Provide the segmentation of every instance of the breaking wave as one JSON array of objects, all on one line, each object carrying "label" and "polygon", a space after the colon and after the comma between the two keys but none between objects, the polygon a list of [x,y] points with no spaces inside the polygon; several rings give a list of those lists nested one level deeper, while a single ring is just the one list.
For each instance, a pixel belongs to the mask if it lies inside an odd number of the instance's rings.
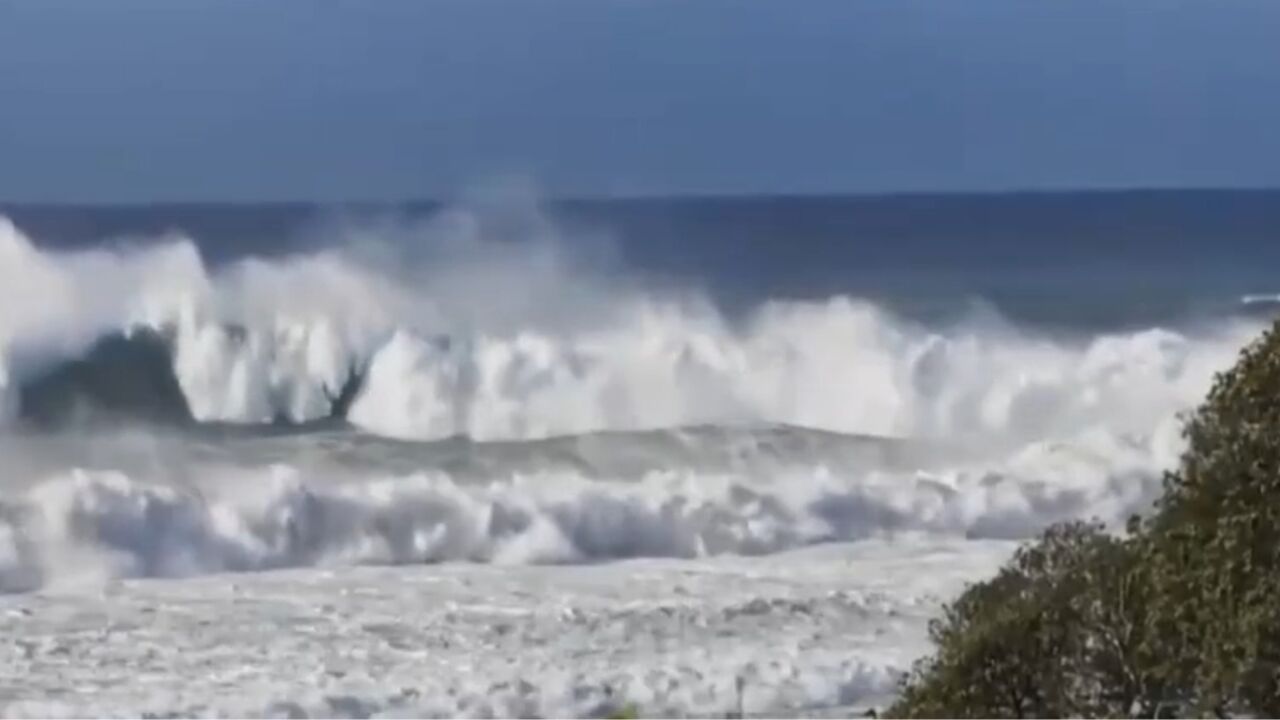
[{"label": "breaking wave", "polygon": [[[464,435],[477,440],[530,439],[607,430],[636,430],[704,424],[775,422],[856,434],[1031,440],[1093,428],[1141,432],[1198,400],[1208,381],[1262,325],[1244,318],[1197,330],[1161,329],[1070,338],[1041,337],[982,314],[940,330],[913,324],[870,302],[841,297],[822,302],[766,302],[746,318],[730,321],[696,297],[661,297],[580,275],[553,255],[513,247],[500,262],[532,267],[524,281],[514,270],[498,269],[490,282],[478,268],[493,251],[481,240],[450,265],[428,264],[422,275],[386,274],[339,249],[272,262],[250,259],[210,272],[190,241],[70,254],[42,253],[8,224],[0,229],[0,383],[11,418],[66,419],[76,401],[148,418],[234,423],[303,423],[338,416],[371,433],[421,441]],[[509,318],[512,295],[520,298],[528,323]]]},{"label": "breaking wave", "polygon": [[513,471],[494,481],[464,482],[445,471],[351,478],[309,473],[284,464],[251,468],[207,467],[190,484],[136,479],[121,471],[68,470],[51,476],[0,505],[0,591],[24,590],[90,575],[94,577],[170,576],[319,565],[424,563],[451,560],[503,563],[563,563],[639,557],[701,557],[710,555],[769,553],[819,542],[852,540],[902,533],[922,533],[969,538],[1019,538],[1054,520],[1086,514],[1120,522],[1158,488],[1158,477],[1141,445],[1110,446],[1100,438],[1093,447],[1035,443],[996,465],[969,462],[945,471],[871,469],[794,457],[766,469],[748,461],[740,471],[681,468],[653,469],[632,480],[564,470]]},{"label": "breaking wave", "polygon": [[[22,443],[3,481],[13,488],[0,508],[0,589],[33,588],[83,566],[115,576],[178,574],[333,563],[395,563],[461,559],[492,562],[572,562],[627,557],[770,552],[802,544],[892,532],[946,533],[969,537],[1021,537],[1058,518],[1090,514],[1118,520],[1144,504],[1181,449],[1177,414],[1193,406],[1264,321],[1248,314],[1207,325],[1068,336],[1023,329],[981,310],[945,326],[925,326],[859,298],[766,302],[740,317],[727,317],[696,293],[661,290],[567,253],[536,219],[528,242],[494,241],[484,218],[460,209],[416,227],[274,260],[249,258],[211,269],[183,237],[74,253],[45,252],[0,218],[0,401],[10,435],[26,427],[117,428],[121,419],[166,430],[149,436],[171,448],[241,427],[249,441],[218,447],[216,462],[184,450],[181,466],[124,467],[62,448],[63,468],[18,461],[40,442]],[[319,451],[328,431],[372,459],[357,470]],[[292,444],[258,463],[248,460],[273,440],[265,426],[297,429]]]}]

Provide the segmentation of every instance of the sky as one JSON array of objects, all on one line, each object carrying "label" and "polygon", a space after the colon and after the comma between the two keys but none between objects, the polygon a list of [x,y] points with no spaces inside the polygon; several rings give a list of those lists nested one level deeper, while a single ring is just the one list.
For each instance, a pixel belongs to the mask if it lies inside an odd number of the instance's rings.
[{"label": "sky", "polygon": [[176,200],[386,200],[439,197],[490,177],[524,177],[556,196],[715,193],[869,193],[1139,187],[1280,187],[1280,3],[1275,0],[931,0],[115,0],[0,0],[0,201],[150,202]]}]

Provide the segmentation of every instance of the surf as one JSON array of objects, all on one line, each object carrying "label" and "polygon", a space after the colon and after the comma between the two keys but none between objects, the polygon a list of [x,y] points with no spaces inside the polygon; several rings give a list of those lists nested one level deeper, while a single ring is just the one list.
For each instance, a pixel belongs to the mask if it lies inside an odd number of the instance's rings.
[{"label": "surf", "polygon": [[0,590],[36,589],[87,566],[108,577],[171,576],[295,567],[455,561],[520,564],[774,553],[818,543],[910,534],[958,538],[1019,538],[1057,519],[1092,515],[1117,523],[1146,504],[1182,448],[1179,419],[1265,321],[1247,312],[1212,322],[1064,333],[1018,324],[981,304],[937,324],[911,319],[878,301],[849,295],[812,299],[768,298],[732,313],[695,288],[661,284],[592,263],[566,249],[548,225],[519,242],[493,240],[483,219],[461,210],[434,219],[421,238],[372,230],[291,254],[207,265],[196,242],[179,234],[66,252],[42,249],[6,222],[0,225],[0,367],[6,498],[0,505]]}]

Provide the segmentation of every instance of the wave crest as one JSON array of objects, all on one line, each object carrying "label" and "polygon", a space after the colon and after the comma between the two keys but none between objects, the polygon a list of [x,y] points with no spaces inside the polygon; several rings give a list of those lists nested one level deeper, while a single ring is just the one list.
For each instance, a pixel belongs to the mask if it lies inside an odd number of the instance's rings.
[{"label": "wave crest", "polygon": [[[1213,376],[1262,325],[1246,317],[1199,330],[1158,329],[1069,338],[1038,335],[984,314],[938,329],[909,322],[870,302],[846,298],[817,302],[767,302],[744,318],[730,321],[697,296],[660,296],[625,285],[607,289],[598,277],[540,246],[509,246],[505,255],[480,236],[453,242],[419,274],[347,247],[270,261],[249,259],[210,271],[188,242],[71,254],[41,253],[7,223],[0,225],[0,251],[13,262],[4,269],[23,299],[0,311],[0,386],[12,417],[52,373],[63,390],[105,385],[113,371],[99,339],[117,334],[169,337],[172,371],[191,417],[198,422],[303,423],[338,416],[369,432],[418,441],[465,435],[476,440],[531,439],[562,435],[708,424],[783,423],[854,434],[964,438],[995,446],[1071,437],[1094,430],[1141,434],[1197,402]],[[137,404],[166,407],[165,418],[182,415],[162,382]],[[519,296],[527,290],[528,322],[513,323],[511,296],[485,310],[489,295]],[[153,377],[154,349],[138,345],[140,364]],[[490,261],[506,286],[486,284],[482,268]],[[585,310],[577,312],[546,287],[558,285]],[[530,287],[520,287],[514,267],[529,265]],[[450,270],[456,265],[471,285],[461,288]]]}]

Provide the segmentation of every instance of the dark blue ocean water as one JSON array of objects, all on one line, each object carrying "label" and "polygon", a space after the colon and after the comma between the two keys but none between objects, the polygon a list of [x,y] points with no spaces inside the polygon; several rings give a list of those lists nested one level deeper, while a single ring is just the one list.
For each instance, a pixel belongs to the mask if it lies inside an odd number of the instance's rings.
[{"label": "dark blue ocean water", "polygon": [[[542,202],[538,207],[540,230],[551,227],[572,252],[600,258],[615,271],[705,290],[730,312],[770,298],[812,298],[843,294],[874,298],[920,320],[944,319],[985,305],[1017,323],[1089,328],[1213,320],[1226,314],[1273,311],[1274,303],[1242,304],[1244,296],[1280,294],[1280,191],[1146,191],[986,195],[663,198]],[[428,219],[445,207],[438,202],[322,207],[303,204],[222,205],[203,204],[114,207],[0,205],[0,210],[44,247],[70,248],[179,231],[195,239],[207,262],[216,265],[248,255],[277,256],[343,240],[342,228],[375,227],[391,218],[400,226]],[[527,213],[485,212],[486,234],[499,242],[520,243],[532,233]]]}]

